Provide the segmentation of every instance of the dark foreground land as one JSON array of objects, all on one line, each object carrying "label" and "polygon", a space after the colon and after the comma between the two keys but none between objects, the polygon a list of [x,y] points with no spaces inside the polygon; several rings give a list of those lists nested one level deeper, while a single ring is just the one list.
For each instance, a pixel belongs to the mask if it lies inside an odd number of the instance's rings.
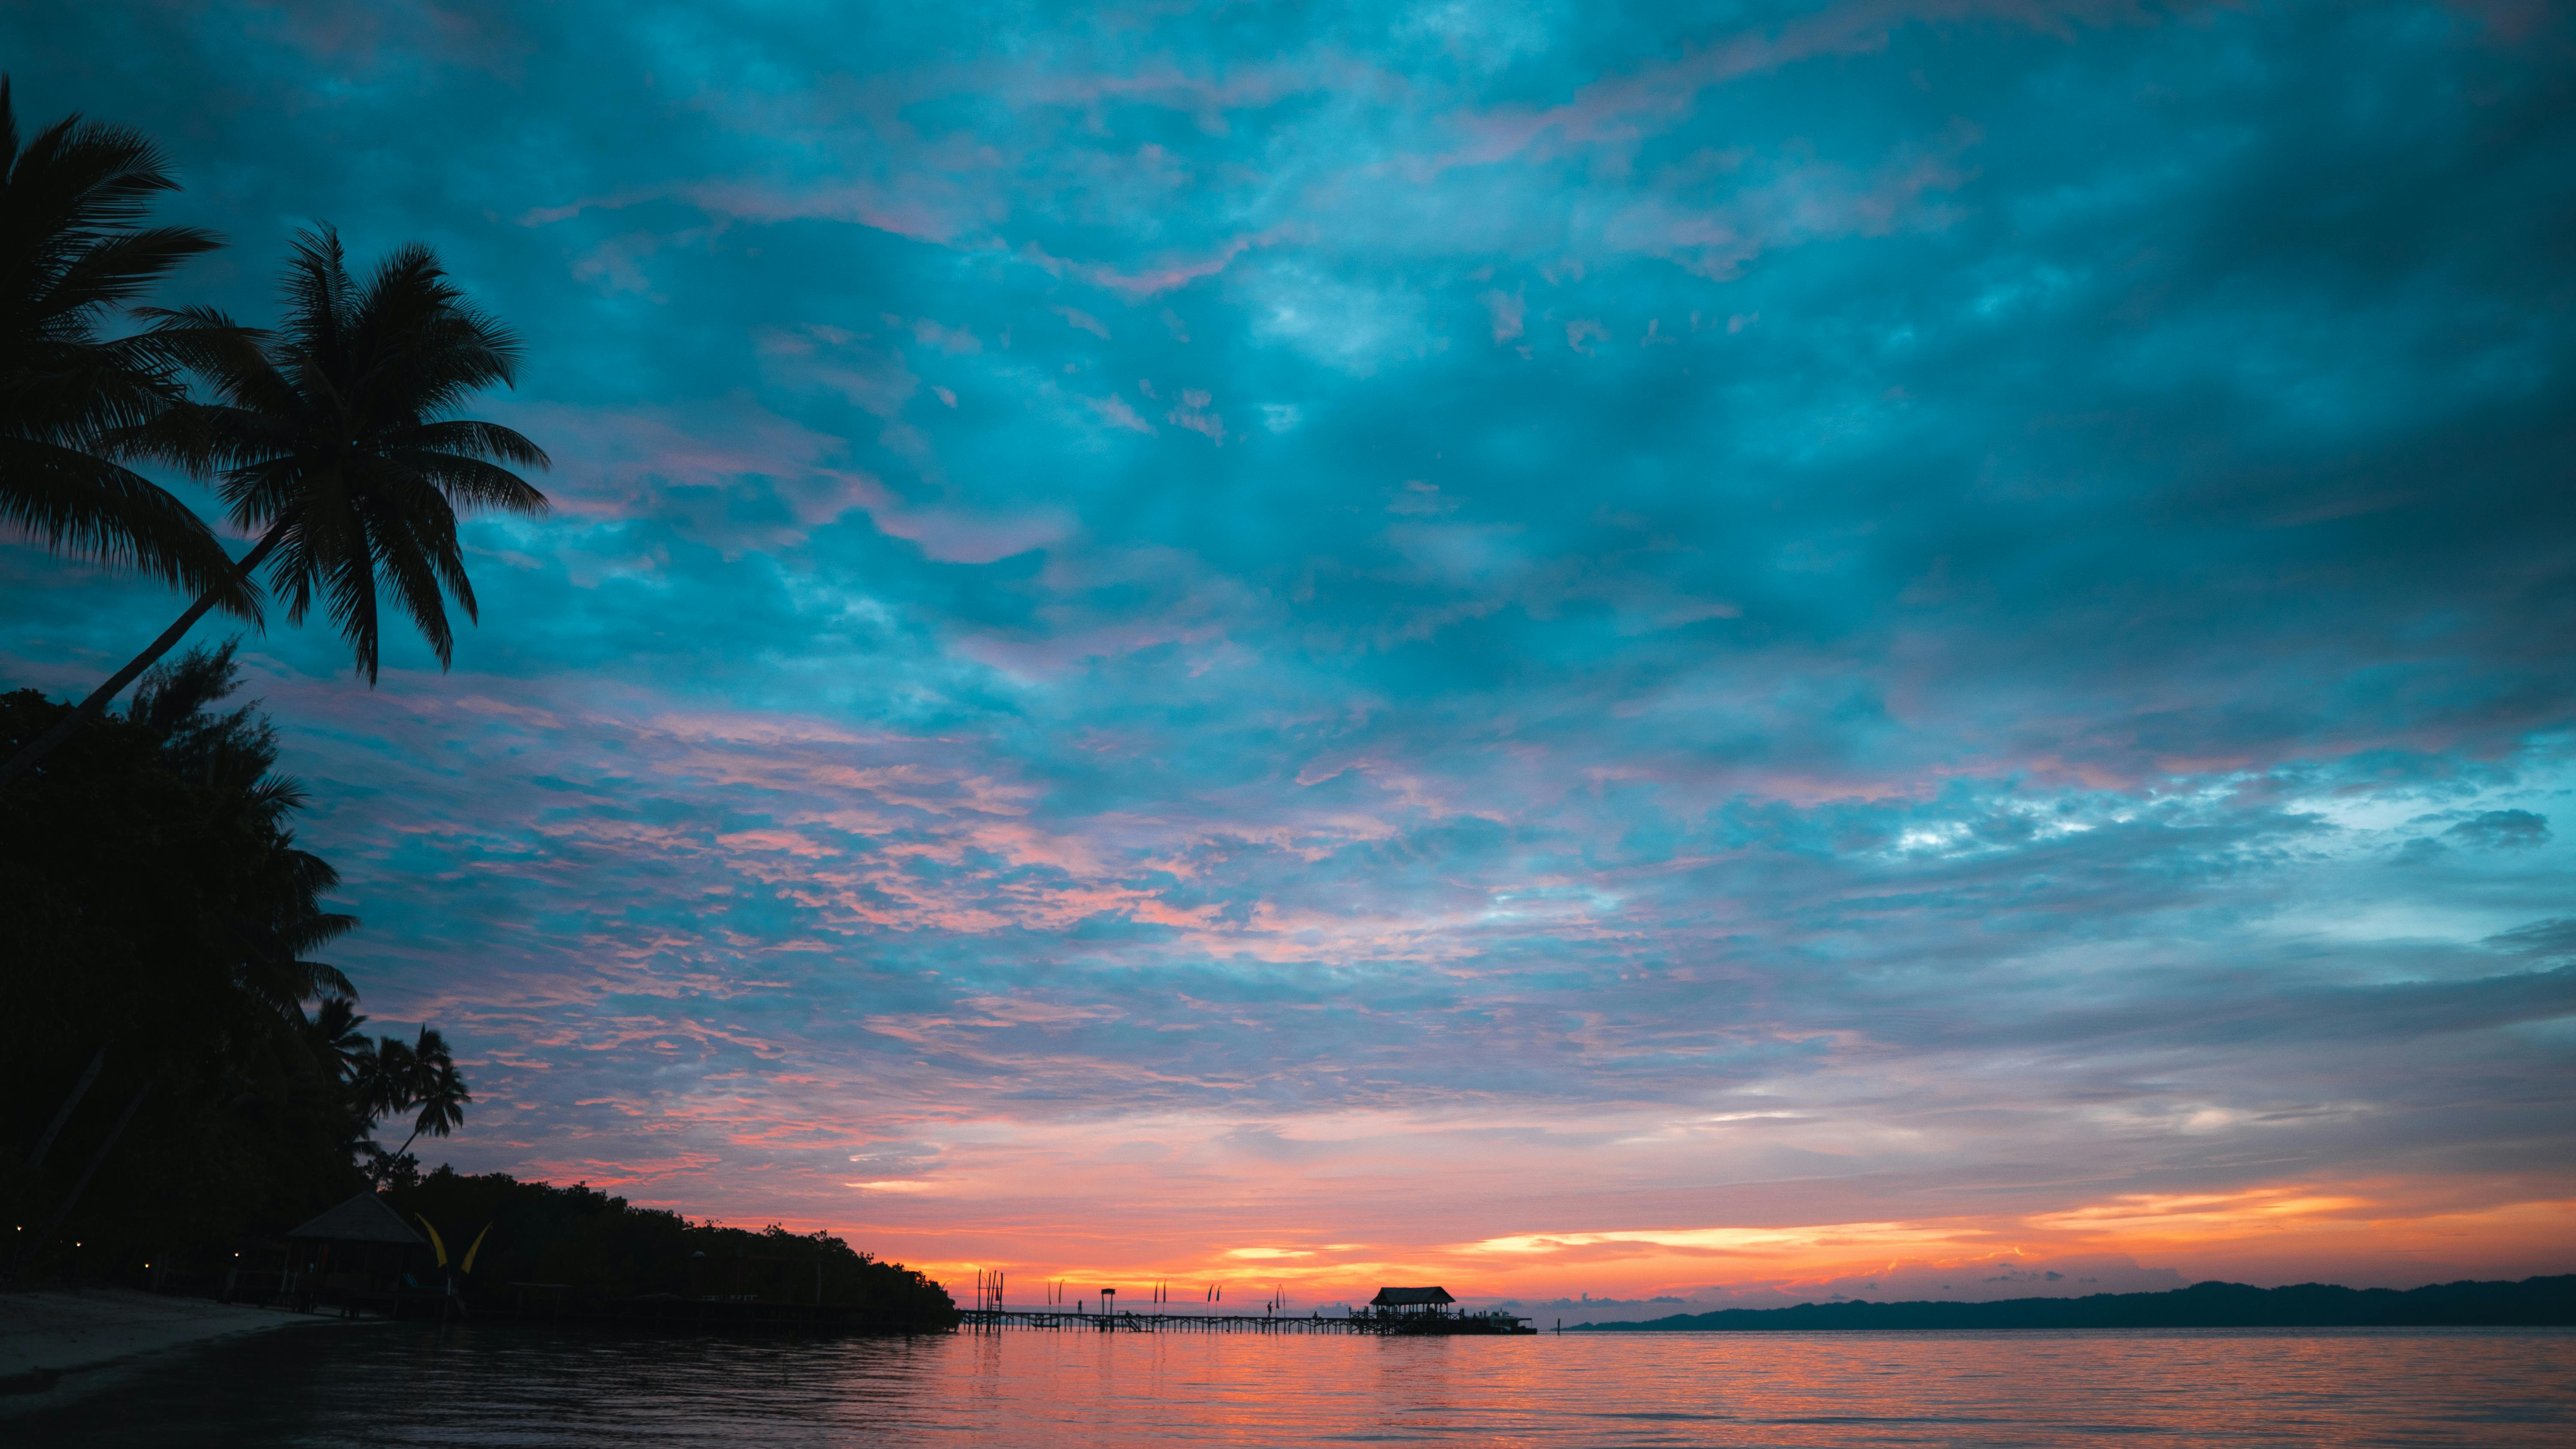
[{"label": "dark foreground land", "polygon": [[639,1206],[587,1187],[518,1181],[506,1174],[459,1174],[444,1166],[421,1181],[394,1186],[352,1221],[365,1226],[251,1243],[217,1284],[184,1285],[233,1301],[347,1315],[487,1322],[532,1321],[652,1330],[711,1332],[776,1329],[907,1333],[947,1331],[959,1325],[960,1311],[941,1285],[913,1269],[878,1259],[826,1233],[794,1234],[775,1224],[755,1233]]},{"label": "dark foreground land", "polygon": [[2214,1281],[2161,1293],[2099,1294],[2073,1298],[2027,1298],[1978,1303],[1933,1301],[1813,1303],[1774,1309],[1730,1309],[1634,1322],[1585,1323],[1574,1331],[1765,1331],[1995,1329],[2576,1326],[2576,1274],[2506,1282],[2457,1282],[2401,1291],[2307,1284],[2268,1289]]}]

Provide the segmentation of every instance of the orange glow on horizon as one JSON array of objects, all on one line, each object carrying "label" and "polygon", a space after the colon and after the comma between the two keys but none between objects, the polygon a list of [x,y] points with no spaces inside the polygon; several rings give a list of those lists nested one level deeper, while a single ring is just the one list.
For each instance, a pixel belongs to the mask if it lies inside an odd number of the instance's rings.
[{"label": "orange glow on horizon", "polygon": [[[2018,1296],[2025,1292],[2128,1291],[2221,1277],[2259,1283],[2317,1280],[2411,1287],[2446,1275],[2448,1264],[2522,1262],[2576,1267],[2576,1199],[2548,1199],[2472,1208],[2408,1203],[2403,1184],[2282,1184],[2228,1193],[2118,1195],[2060,1210],[2015,1217],[1760,1226],[1696,1226],[1523,1233],[1457,1243],[1409,1245],[1351,1243],[1214,1245],[1168,1255],[1083,1252],[1077,1230],[1056,1226],[975,1229],[988,1249],[960,1255],[949,1232],[864,1231],[864,1240],[946,1282],[997,1267],[1030,1283],[1064,1277],[1092,1284],[1186,1282],[1193,1302],[1207,1284],[1225,1283],[1248,1295],[1280,1283],[1300,1303],[1353,1301],[1388,1283],[1438,1282],[1469,1298],[1720,1296],[1921,1296],[1897,1284],[1932,1285],[2009,1266],[2031,1270],[1981,1296]],[[2066,1262],[2102,1263],[2180,1275],[2165,1285],[2039,1281],[2039,1269]],[[1043,1256],[1026,1250],[1042,1238],[1065,1252]],[[2523,1276],[2508,1267],[2487,1270],[2487,1276]]]}]

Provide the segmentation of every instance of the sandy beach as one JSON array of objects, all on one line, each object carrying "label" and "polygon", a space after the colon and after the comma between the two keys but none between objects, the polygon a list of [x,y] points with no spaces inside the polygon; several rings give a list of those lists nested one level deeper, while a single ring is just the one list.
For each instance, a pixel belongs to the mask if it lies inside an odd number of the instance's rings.
[{"label": "sandy beach", "polygon": [[181,1347],[244,1333],[291,1326],[317,1326],[345,1321],[277,1310],[111,1288],[0,1294],[0,1384],[24,1384],[26,1376],[52,1372],[62,1375],[57,1385],[43,1391],[0,1394],[0,1412],[58,1402],[116,1376],[112,1371]]}]

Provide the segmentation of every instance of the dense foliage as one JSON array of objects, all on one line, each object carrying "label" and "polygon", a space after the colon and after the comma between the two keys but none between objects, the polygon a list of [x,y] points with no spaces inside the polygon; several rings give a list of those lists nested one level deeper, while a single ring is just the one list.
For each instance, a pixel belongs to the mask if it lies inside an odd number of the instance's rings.
[{"label": "dense foliage", "polygon": [[[446,1135],[472,1098],[439,1032],[369,1039],[346,978],[309,954],[357,923],[320,905],[337,875],[296,843],[289,825],[304,791],[276,771],[276,732],[255,708],[218,709],[239,682],[231,646],[196,650],[145,677],[129,710],[84,726],[40,769],[0,794],[0,870],[14,890],[0,924],[0,1119],[15,1125],[0,1172],[15,1272],[132,1278],[144,1267],[217,1270],[246,1238],[268,1237],[377,1183],[401,1210],[437,1226],[459,1265],[480,1236],[467,1295],[510,1294],[517,1283],[555,1284],[578,1305],[660,1293],[827,1305],[893,1328],[942,1328],[957,1321],[949,1295],[918,1273],[853,1251],[837,1237],[717,1227],[592,1191],[440,1169],[423,1178],[407,1148],[420,1134]],[[67,708],[26,690],[0,697],[0,749],[53,725]],[[370,1139],[380,1121],[407,1135],[390,1151]]]},{"label": "dense foliage", "polygon": [[[146,225],[151,202],[177,188],[161,152],[137,132],[67,117],[20,141],[7,78],[0,75],[0,529],[110,566],[140,569],[197,596],[176,622],[74,708],[25,690],[0,699],[0,998],[0,1200],[12,1225],[0,1273],[111,1272],[225,1256],[244,1232],[272,1232],[366,1184],[416,1179],[411,1141],[455,1129],[472,1097],[438,1032],[369,1041],[348,980],[310,953],[356,923],[321,906],[337,875],[286,828],[303,787],[276,773],[276,732],[254,709],[217,710],[238,682],[231,644],[157,664],[210,609],[262,619],[256,573],[266,561],[294,623],[319,599],[375,679],[380,590],[417,622],[445,666],[451,643],[442,594],[474,614],[456,523],[473,510],[542,511],[545,499],[501,464],[545,466],[544,453],[511,430],[453,415],[479,390],[509,383],[519,352],[510,332],[472,307],[424,246],[400,247],[362,283],[327,227],[301,238],[289,258],[281,329],[249,329],[208,308],[144,308],[141,299],[183,261],[220,245],[201,228]],[[237,562],[186,504],[124,465],[147,459],[210,476],[256,545]],[[377,1119],[409,1116],[409,1136],[389,1153],[367,1138]],[[108,711],[130,683],[135,693],[122,718]]]},{"label": "dense foliage", "polygon": [[474,1267],[461,1281],[468,1297],[507,1298],[528,1284],[559,1285],[579,1304],[656,1294],[733,1297],[857,1310],[861,1319],[891,1327],[946,1328],[958,1321],[955,1306],[941,1286],[913,1270],[877,1260],[826,1234],[796,1235],[774,1225],[760,1232],[691,1222],[675,1212],[637,1207],[583,1185],[558,1187],[499,1174],[463,1175],[443,1166],[415,1184],[388,1193],[395,1206],[435,1227],[458,1264],[473,1247]]},{"label": "dense foliage", "polygon": [[[412,1044],[366,1041],[348,980],[311,953],[357,923],[321,905],[338,878],[327,862],[297,847],[289,822],[305,797],[299,782],[276,773],[277,735],[256,708],[218,709],[239,683],[231,646],[197,650],[144,678],[128,710],[81,728],[47,764],[0,794],[0,876],[11,883],[0,925],[0,1115],[11,1127],[0,1187],[14,1230],[9,1256],[16,1269],[124,1273],[145,1262],[216,1261],[245,1233],[275,1231],[365,1186],[359,1163],[375,1120],[417,1105],[455,1071],[434,1031]],[[0,697],[0,749],[52,727],[67,708],[26,690]],[[465,1088],[458,1077],[430,1130],[442,1131]]]}]

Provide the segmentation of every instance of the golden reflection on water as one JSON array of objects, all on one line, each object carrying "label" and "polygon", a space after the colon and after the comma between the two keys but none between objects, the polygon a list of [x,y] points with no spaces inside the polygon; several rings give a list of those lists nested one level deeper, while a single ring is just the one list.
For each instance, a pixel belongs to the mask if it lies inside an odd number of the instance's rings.
[{"label": "golden reflection on water", "polygon": [[827,1446],[970,1443],[990,1446],[1399,1444],[1433,1442],[1507,1446],[2045,1446],[2106,1439],[2133,1446],[2576,1444],[2576,1333],[2560,1331],[2208,1332],[2028,1334],[1588,1335],[1443,1340],[1009,1332],[913,1340],[745,1341],[592,1337],[520,1329],[378,1326],[272,1334],[215,1349],[76,1404],[0,1420],[0,1436],[30,1445],[433,1444]]},{"label": "golden reflection on water", "polygon": [[2576,1443],[2576,1334],[2101,1334],[1575,1335],[1528,1340],[1202,1340],[1004,1335],[969,1341],[977,1400],[991,1409],[976,1431],[998,1443],[1113,1444],[1184,1424],[1202,1442],[1232,1444],[1453,1441],[1505,1445],[2042,1445],[2098,1438],[2155,1446],[2261,1443]]}]

